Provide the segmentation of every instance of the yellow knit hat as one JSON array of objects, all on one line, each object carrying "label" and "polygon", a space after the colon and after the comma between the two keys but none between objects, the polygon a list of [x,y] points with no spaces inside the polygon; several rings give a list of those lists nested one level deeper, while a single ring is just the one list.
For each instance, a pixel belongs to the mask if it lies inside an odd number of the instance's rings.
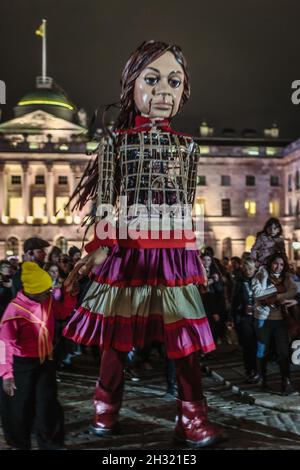
[{"label": "yellow knit hat", "polygon": [[21,275],[21,279],[25,293],[32,294],[39,294],[48,290],[52,287],[53,281],[49,274],[35,263],[27,261],[22,264]]}]

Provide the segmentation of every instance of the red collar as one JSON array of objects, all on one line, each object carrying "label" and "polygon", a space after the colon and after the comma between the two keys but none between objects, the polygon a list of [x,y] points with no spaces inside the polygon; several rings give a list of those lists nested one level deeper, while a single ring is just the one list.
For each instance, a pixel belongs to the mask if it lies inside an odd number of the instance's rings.
[{"label": "red collar", "polygon": [[170,121],[166,119],[162,120],[152,121],[150,118],[139,115],[138,114],[135,118],[135,130],[145,130],[154,126],[159,128],[165,131],[171,131],[170,122]]}]

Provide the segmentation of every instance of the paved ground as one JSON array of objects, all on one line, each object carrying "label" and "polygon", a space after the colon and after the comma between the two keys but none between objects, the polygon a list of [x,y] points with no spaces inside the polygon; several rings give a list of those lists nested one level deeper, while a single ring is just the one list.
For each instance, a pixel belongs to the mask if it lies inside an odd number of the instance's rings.
[{"label": "paved ground", "polygon": [[[280,392],[281,382],[278,365],[275,363],[268,363],[268,393],[262,393],[259,385],[251,385],[246,382],[242,358],[240,351],[230,346],[225,346],[220,351],[209,354],[204,362],[206,366],[206,371],[211,374],[216,381],[225,385],[242,398],[249,403],[284,412],[289,411],[289,412],[300,413],[300,393],[296,396],[282,397]],[[300,366],[291,365],[291,377],[296,390],[300,392]]]},{"label": "paved ground", "polygon": [[[152,370],[141,371],[141,378],[139,382],[126,381],[125,396],[120,418],[121,430],[119,434],[110,438],[102,439],[88,434],[87,430],[93,414],[92,398],[97,369],[89,355],[76,359],[77,368],[75,372],[60,372],[59,395],[65,410],[66,424],[66,444],[68,449],[109,449],[113,450],[154,449],[162,449],[167,450],[180,449],[172,440],[176,407],[174,400],[166,401],[163,397],[165,392],[164,365],[161,361],[154,361]],[[300,407],[285,411],[282,407],[288,399],[275,394],[278,383],[277,376],[271,371],[271,383],[275,393],[268,397],[269,402],[275,399],[281,401],[279,409],[263,406],[248,397],[259,392],[244,385],[240,353],[228,348],[210,356],[204,363],[211,369],[215,371],[212,375],[204,377],[204,387],[208,400],[211,420],[222,424],[226,429],[228,439],[216,447],[220,449],[300,449]],[[300,372],[297,370],[295,382],[300,391]],[[0,448],[5,449],[2,432],[0,432]],[[300,397],[292,397],[295,401],[299,404]],[[224,379],[219,378],[222,374]]]}]

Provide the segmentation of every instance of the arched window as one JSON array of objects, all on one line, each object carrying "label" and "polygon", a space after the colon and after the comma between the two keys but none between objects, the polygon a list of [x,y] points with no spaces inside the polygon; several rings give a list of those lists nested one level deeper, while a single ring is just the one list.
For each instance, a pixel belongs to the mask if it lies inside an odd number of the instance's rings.
[{"label": "arched window", "polygon": [[223,239],[222,244],[222,255],[223,259],[225,257],[231,258],[232,256],[232,241],[230,237]]},{"label": "arched window", "polygon": [[247,252],[251,251],[251,249],[255,242],[255,236],[251,235],[250,235],[246,238],[245,245],[245,251]]},{"label": "arched window", "polygon": [[288,176],[288,191],[291,192],[293,188],[292,187],[292,176],[290,173]]},{"label": "arched window", "polygon": [[300,189],[300,179],[299,170],[297,170],[295,176],[295,185],[296,189]]},{"label": "arched window", "polygon": [[19,254],[19,240],[15,237],[11,237],[6,241],[5,248],[5,252],[6,256],[18,256]]},{"label": "arched window", "polygon": [[294,260],[299,260],[300,258],[300,244],[296,238],[295,238],[292,243],[293,257]]},{"label": "arched window", "polygon": [[67,252],[68,246],[68,242],[66,238],[61,236],[62,237],[57,238],[56,242],[55,243],[56,246],[61,249],[62,253],[66,254]]},{"label": "arched window", "polygon": [[201,197],[197,197],[195,205],[195,215],[198,216],[204,216],[206,212],[205,209],[205,199]]},{"label": "arched window", "polygon": [[292,199],[289,199],[288,202],[288,215],[291,216],[293,215],[293,206]]}]

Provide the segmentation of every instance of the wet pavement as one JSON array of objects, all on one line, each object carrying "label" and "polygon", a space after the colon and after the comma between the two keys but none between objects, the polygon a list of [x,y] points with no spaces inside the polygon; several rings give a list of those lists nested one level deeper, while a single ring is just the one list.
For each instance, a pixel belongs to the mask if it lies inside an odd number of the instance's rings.
[{"label": "wet pavement", "polygon": [[[152,370],[139,369],[139,381],[126,380],[123,404],[120,415],[120,429],[117,434],[108,438],[99,438],[88,433],[88,427],[92,420],[93,414],[92,398],[98,370],[91,355],[84,355],[74,359],[75,369],[71,372],[59,372],[59,396],[65,411],[66,447],[71,450],[91,449],[96,450],[136,450],[140,449],[147,450],[155,449],[172,450],[187,449],[177,445],[172,439],[176,409],[176,401],[164,399],[166,389],[164,360],[152,358]],[[300,397],[280,397],[279,392],[279,374],[274,365],[270,369],[270,382],[273,393],[263,397],[257,386],[250,386],[245,383],[240,352],[233,347],[228,346],[204,359],[203,363],[207,372],[203,378],[203,385],[208,401],[211,420],[224,426],[226,430],[227,440],[216,445],[214,449],[255,449],[259,450],[288,449],[300,449]],[[300,368],[294,372],[296,388],[300,389]],[[0,449],[7,449],[0,427]],[[288,401],[293,404],[292,408],[287,406]],[[277,406],[269,405],[276,402]]]}]

